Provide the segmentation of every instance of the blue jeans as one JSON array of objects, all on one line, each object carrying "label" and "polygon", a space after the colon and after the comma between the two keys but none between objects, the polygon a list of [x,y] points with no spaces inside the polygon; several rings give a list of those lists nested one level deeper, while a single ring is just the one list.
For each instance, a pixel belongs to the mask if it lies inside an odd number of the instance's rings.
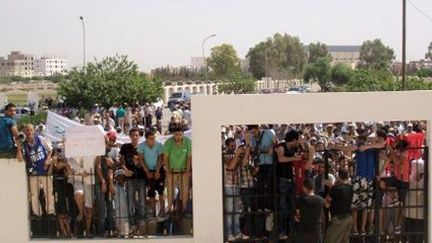
[{"label": "blue jeans", "polygon": [[241,233],[240,228],[240,197],[239,188],[236,186],[225,186],[225,197],[226,227],[226,231],[225,231],[227,236],[230,235],[237,236]]},{"label": "blue jeans", "polygon": [[279,234],[283,234],[287,235],[289,232],[289,227],[292,222],[294,206],[294,199],[295,187],[293,179],[278,178],[278,187],[280,195],[279,200],[279,215],[278,222]]},{"label": "blue jeans", "polygon": [[120,234],[125,235],[129,233],[128,220],[128,207],[125,188],[124,186],[117,183],[115,186],[116,186],[116,192],[113,198],[114,203],[115,215],[117,229]]},{"label": "blue jeans", "polygon": [[136,178],[132,179],[127,179],[127,191],[128,205],[129,219],[130,225],[135,225],[144,220],[145,213],[146,207],[145,201],[146,197],[146,187],[144,179],[139,179]]}]

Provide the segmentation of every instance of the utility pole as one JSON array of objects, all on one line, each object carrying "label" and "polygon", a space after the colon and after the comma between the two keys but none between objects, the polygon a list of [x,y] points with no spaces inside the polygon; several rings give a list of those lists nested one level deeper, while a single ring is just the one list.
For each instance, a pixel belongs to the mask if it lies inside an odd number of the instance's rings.
[{"label": "utility pole", "polygon": [[81,16],[79,17],[82,23],[82,29],[83,45],[83,68],[85,68],[86,62],[86,52],[85,48],[86,44],[85,35],[85,27],[84,18],[85,17]]},{"label": "utility pole", "polygon": [[402,14],[403,18],[402,23],[402,90],[405,90],[406,80],[406,0],[402,0],[403,3],[401,4],[403,5],[402,9],[403,13]]}]

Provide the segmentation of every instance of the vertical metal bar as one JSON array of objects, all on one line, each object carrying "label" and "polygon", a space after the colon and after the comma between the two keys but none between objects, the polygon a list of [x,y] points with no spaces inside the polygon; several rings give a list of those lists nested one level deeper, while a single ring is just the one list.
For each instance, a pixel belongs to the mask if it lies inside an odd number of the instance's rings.
[{"label": "vertical metal bar", "polygon": [[276,170],[277,172],[277,162],[273,162],[272,166],[272,170],[273,190],[272,195],[273,205],[273,237],[275,241],[277,241],[279,233],[279,225],[278,225],[280,213],[279,208],[279,202],[278,204],[279,198],[283,195],[278,194],[278,184]]},{"label": "vertical metal bar", "polygon": [[[324,170],[324,179],[327,180],[328,180],[329,166],[329,150],[327,149],[326,148],[323,154]],[[323,231],[324,233],[327,229],[329,224],[328,219],[329,219],[328,216],[324,210],[324,223],[325,229],[323,229]],[[323,185],[324,187],[325,189],[325,185]]]},{"label": "vertical metal bar", "polygon": [[[375,198],[374,202],[375,206],[375,213],[374,211],[375,216],[374,217],[376,222],[374,226],[375,226],[375,232],[374,234],[376,239],[379,240],[380,236],[380,226],[381,222],[380,216],[381,206],[383,206],[378,203],[382,198],[382,194],[380,188],[380,181],[376,180],[376,178],[373,178],[375,185]],[[375,166],[375,175],[378,175],[379,171],[379,167],[380,155],[382,149],[377,150],[377,154]]]}]

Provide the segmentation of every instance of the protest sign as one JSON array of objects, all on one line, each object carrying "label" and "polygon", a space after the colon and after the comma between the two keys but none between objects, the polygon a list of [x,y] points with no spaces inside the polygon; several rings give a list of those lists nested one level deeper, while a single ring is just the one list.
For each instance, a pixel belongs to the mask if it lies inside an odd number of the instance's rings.
[{"label": "protest sign", "polygon": [[75,126],[66,128],[65,135],[65,157],[82,156],[97,156],[105,154],[105,145],[104,132],[97,126]]}]

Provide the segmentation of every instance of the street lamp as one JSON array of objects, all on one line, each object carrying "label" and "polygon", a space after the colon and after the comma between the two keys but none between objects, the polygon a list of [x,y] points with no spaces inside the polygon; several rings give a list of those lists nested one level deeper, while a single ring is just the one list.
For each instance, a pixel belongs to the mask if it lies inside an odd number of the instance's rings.
[{"label": "street lamp", "polygon": [[216,36],[216,34],[212,34],[208,36],[202,41],[202,54],[205,66],[205,81],[207,81],[207,64],[205,56],[205,46],[204,48],[205,43],[207,40]]},{"label": "street lamp", "polygon": [[85,27],[84,18],[85,17],[81,16],[78,18],[80,19],[82,23],[83,39],[83,68],[85,68],[86,62],[86,58],[85,45],[86,47],[85,42]]}]

